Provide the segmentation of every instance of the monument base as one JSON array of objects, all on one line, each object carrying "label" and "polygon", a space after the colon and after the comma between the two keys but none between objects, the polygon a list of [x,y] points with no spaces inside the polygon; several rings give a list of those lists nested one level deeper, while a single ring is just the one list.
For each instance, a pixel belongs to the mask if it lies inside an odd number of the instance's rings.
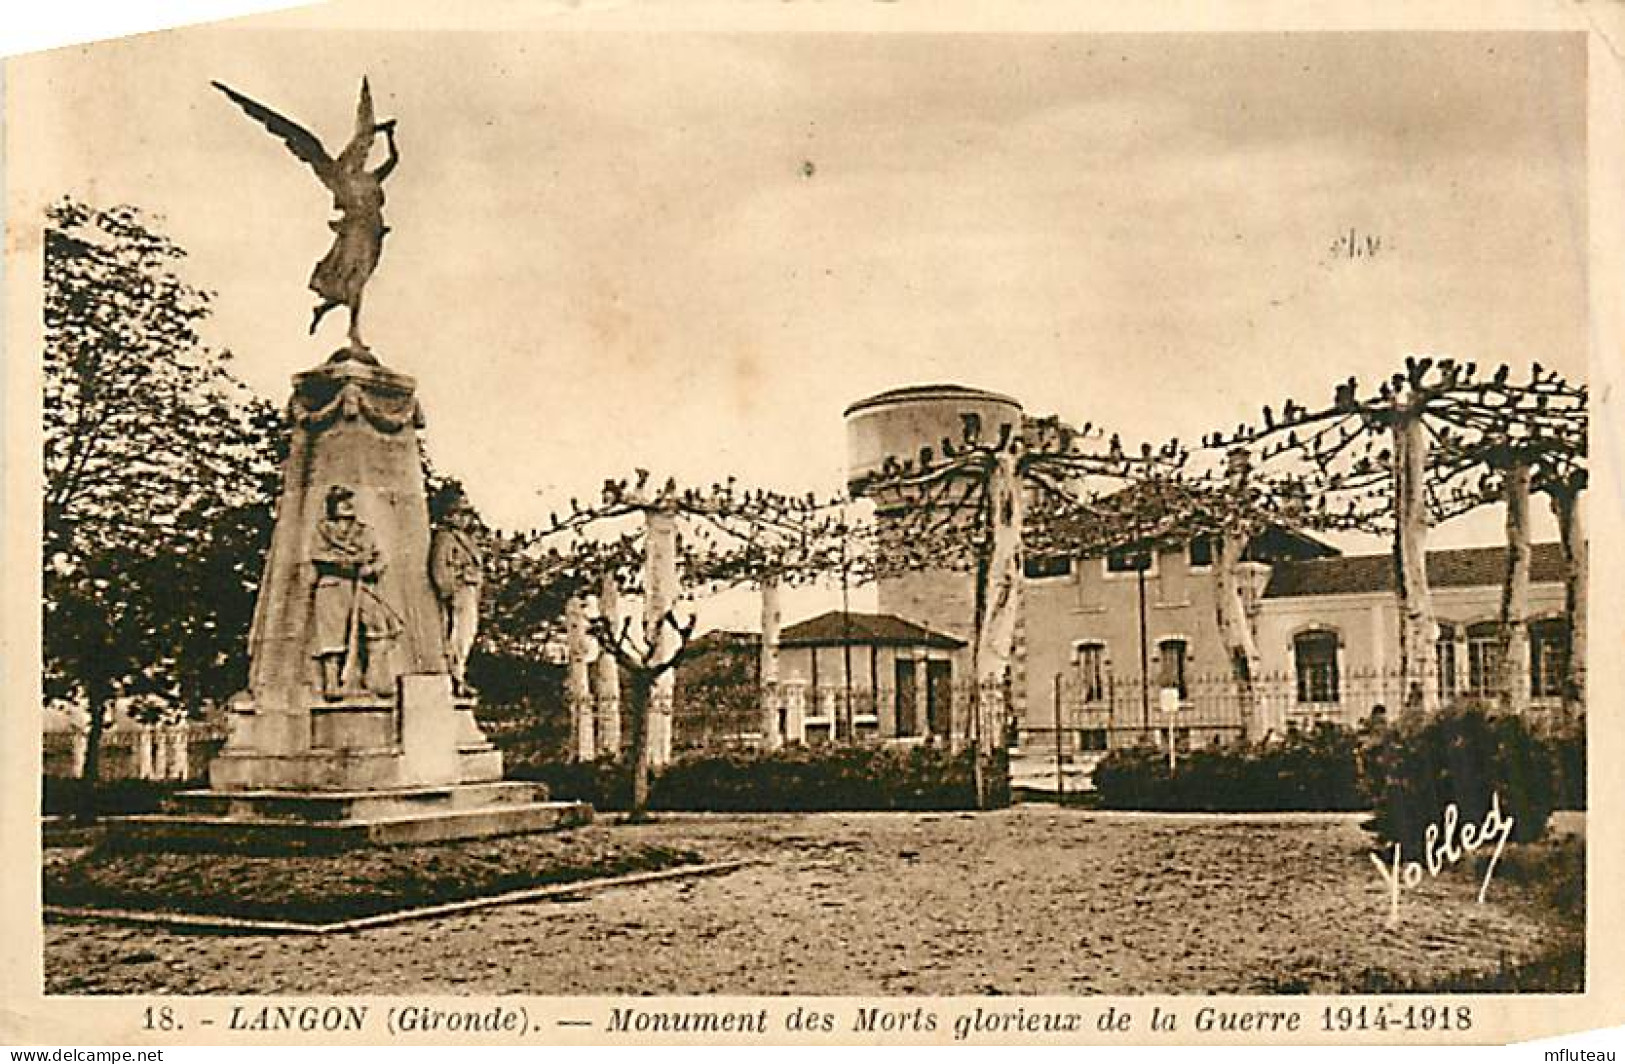
[{"label": "monument base", "polygon": [[105,822],[114,845],[153,850],[270,853],[330,852],[360,847],[425,843],[558,830],[590,823],[594,812],[587,803],[550,801],[544,784],[511,781],[431,787],[318,792],[289,790],[229,791],[203,790],[178,793],[169,813],[115,818]]},{"label": "monument base", "polygon": [[343,792],[490,783],[502,780],[502,755],[482,732],[474,715],[475,699],[453,697],[449,675],[441,674],[400,676],[395,698],[353,697],[331,701],[310,699],[297,703],[293,713],[280,706],[259,707],[247,696],[234,701],[228,712],[228,742],[209,767],[210,788],[221,792],[296,791]]}]

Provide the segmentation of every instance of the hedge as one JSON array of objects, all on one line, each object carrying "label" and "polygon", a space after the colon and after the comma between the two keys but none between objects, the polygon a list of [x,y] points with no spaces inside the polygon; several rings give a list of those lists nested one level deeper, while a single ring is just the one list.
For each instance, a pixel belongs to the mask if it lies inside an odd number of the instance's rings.
[{"label": "hedge", "polygon": [[1500,794],[1502,811],[1516,819],[1515,841],[1539,839],[1553,808],[1585,809],[1586,745],[1583,719],[1542,736],[1521,718],[1487,713],[1477,708],[1453,708],[1431,717],[1353,731],[1327,726],[1270,743],[1238,743],[1195,750],[1180,756],[1175,770],[1169,771],[1166,751],[1149,745],[1111,751],[1095,766],[1093,778],[1100,806],[1112,809],[1225,812],[1374,810],[1370,828],[1383,842],[1401,841],[1408,849],[1422,844],[1428,823],[1438,823],[1449,803],[1456,803],[1461,823],[1484,820],[1492,795]]},{"label": "hedge", "polygon": [[1583,716],[1578,721],[1570,723],[1545,738],[1553,754],[1555,778],[1554,791],[1555,809],[1583,810],[1587,808],[1586,728]]},{"label": "hedge", "polygon": [[[110,815],[133,815],[159,812],[167,800],[180,790],[205,786],[199,781],[184,783],[130,779],[99,780],[94,784],[96,813]],[[42,810],[43,815],[75,815],[82,812],[85,780],[75,777],[42,776]]]},{"label": "hedge", "polygon": [[[975,809],[976,805],[970,751],[952,752],[941,746],[832,745],[811,747],[795,746],[772,752],[737,751],[686,755],[652,773],[649,808],[663,811],[782,812]],[[625,760],[588,762],[543,761],[513,766],[509,776],[546,782],[555,798],[588,801],[600,810],[624,810],[629,806],[631,767]],[[1008,774],[1000,764],[989,767],[998,783],[995,805],[1008,804]]]},{"label": "hedge", "polygon": [[1238,743],[1202,748],[1179,755],[1175,769],[1170,770],[1166,751],[1148,745],[1111,751],[1094,767],[1093,779],[1101,807],[1112,809],[1219,812],[1296,811],[1352,811],[1370,807],[1359,775],[1360,734],[1327,726],[1306,734],[1294,734],[1274,743]]},{"label": "hedge", "polygon": [[1452,709],[1422,720],[1404,722],[1382,732],[1365,755],[1374,812],[1366,828],[1385,843],[1399,842],[1404,853],[1421,854],[1429,825],[1439,824],[1447,805],[1456,804],[1459,824],[1482,823],[1496,798],[1502,814],[1513,818],[1512,841],[1527,842],[1541,838],[1556,801],[1556,762],[1551,745],[1532,731],[1522,718],[1506,715],[1490,715],[1475,709]]}]

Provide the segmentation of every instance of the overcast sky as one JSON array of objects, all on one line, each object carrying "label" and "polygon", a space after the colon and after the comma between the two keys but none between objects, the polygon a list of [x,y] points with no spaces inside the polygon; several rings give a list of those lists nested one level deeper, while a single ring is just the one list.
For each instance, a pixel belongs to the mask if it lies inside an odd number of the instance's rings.
[{"label": "overcast sky", "polygon": [[[1546,365],[1583,378],[1586,352],[1585,42],[1575,34],[953,35],[310,32],[217,29],[178,31],[53,53],[20,66],[10,90],[54,132],[13,174],[14,194],[142,205],[189,251],[188,278],[218,294],[209,339],[232,349],[249,384],[280,404],[290,377],[342,345],[342,312],[309,340],[309,269],[327,248],[328,197],[311,173],[207,84],[216,78],[302,122],[336,151],[350,130],[359,78],[369,74],[380,117],[398,118],[402,163],[387,185],[389,236],[366,300],[365,334],[384,361],[419,378],[431,453],[498,526],[530,527],[565,498],[640,464],[690,480],[727,476],[786,490],[833,490],[843,461],[842,408],[893,385],[946,380],[1008,392],[1033,411],[1104,423],[1129,439],[1187,437],[1254,418],[1261,403],[1319,402],[1343,376],[1386,374],[1411,351]],[[1490,511],[1438,530],[1438,543],[1494,543],[1501,517]],[[1349,230],[1381,240],[1374,258],[1338,257],[1331,244]]]}]

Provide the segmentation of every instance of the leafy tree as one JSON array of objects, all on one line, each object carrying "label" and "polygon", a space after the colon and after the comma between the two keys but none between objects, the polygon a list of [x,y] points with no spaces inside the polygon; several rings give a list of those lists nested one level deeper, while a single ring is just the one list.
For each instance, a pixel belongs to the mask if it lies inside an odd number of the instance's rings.
[{"label": "leafy tree", "polygon": [[274,512],[287,441],[279,413],[268,402],[252,397],[247,413],[257,452],[245,472],[255,479],[240,501],[226,506],[204,496],[177,517],[174,545],[156,558],[155,574],[165,607],[157,618],[162,647],[170,652],[164,668],[172,678],[176,698],[190,717],[199,716],[205,703],[220,702],[245,688],[248,660],[245,650],[274,524]]},{"label": "leafy tree", "polygon": [[145,693],[180,700],[182,682],[192,687],[192,701],[231,682],[223,648],[241,648],[278,468],[272,412],[229,373],[229,353],[206,348],[196,329],[209,313],[209,294],[185,283],[176,270],[185,253],[134,206],[99,209],[65,198],[48,209],[44,245],[44,655],[48,690],[84,697],[91,717],[84,776],[94,781],[108,708],[119,695]]}]

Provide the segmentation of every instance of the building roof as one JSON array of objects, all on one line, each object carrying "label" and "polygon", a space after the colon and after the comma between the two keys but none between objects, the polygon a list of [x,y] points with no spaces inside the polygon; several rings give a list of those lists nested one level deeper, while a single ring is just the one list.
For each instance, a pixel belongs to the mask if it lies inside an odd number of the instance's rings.
[{"label": "building roof", "polygon": [[907,386],[891,389],[856,401],[849,405],[844,412],[845,417],[872,407],[905,403],[948,399],[1003,403],[1020,411],[1020,404],[1013,398],[1003,394],[957,384],[939,383]]},{"label": "building roof", "polygon": [[780,647],[845,645],[892,646],[923,646],[954,650],[965,645],[964,641],[947,634],[931,630],[891,614],[873,614],[852,612],[844,616],[840,611],[831,611],[782,629],[780,639]]},{"label": "building roof", "polygon": [[1287,561],[1338,557],[1342,554],[1339,549],[1302,530],[1272,523],[1257,533],[1249,543],[1244,554],[1246,560],[1278,563]]},{"label": "building roof", "polygon": [[[1265,591],[1265,598],[1392,592],[1395,588],[1393,555],[1386,553],[1278,563],[1274,568]],[[1431,551],[1427,555],[1427,569],[1430,588],[1499,586],[1504,582],[1507,552],[1505,546]],[[1563,578],[1561,547],[1557,543],[1533,544],[1530,571],[1531,583],[1559,583]]]},{"label": "building roof", "polygon": [[[1270,524],[1253,536],[1242,555],[1245,560],[1275,564],[1287,561],[1340,556],[1338,548],[1302,531],[1277,524]],[[1143,543],[1125,543],[1108,549],[1091,545],[1085,550],[1067,549],[1042,551],[1028,550],[1028,560],[1067,559],[1076,557],[1096,558],[1120,551],[1134,552],[1153,548],[1163,550],[1179,548],[1195,539],[1212,537],[1212,532],[1163,536]],[[1066,542],[1065,526],[1061,526],[1055,538],[1062,543]],[[1078,525],[1086,524],[1086,518],[1076,518]]]},{"label": "building roof", "polygon": [[760,646],[760,634],[755,632],[720,629],[709,630],[695,638],[689,643],[691,652],[702,651],[738,649],[753,649]]}]

